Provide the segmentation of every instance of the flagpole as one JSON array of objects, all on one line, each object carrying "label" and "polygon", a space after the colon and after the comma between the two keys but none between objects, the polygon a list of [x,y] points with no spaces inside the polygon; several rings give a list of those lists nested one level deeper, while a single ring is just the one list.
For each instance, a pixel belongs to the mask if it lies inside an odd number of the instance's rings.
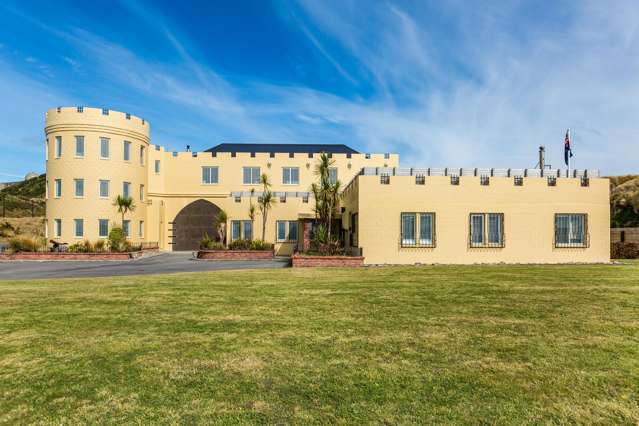
[{"label": "flagpole", "polygon": [[568,166],[567,175],[568,179],[570,176],[570,170],[571,154],[571,150],[572,146],[570,136],[570,131],[569,127],[567,131],[568,135],[568,139],[570,146],[570,150],[568,153],[568,161],[567,168]]}]

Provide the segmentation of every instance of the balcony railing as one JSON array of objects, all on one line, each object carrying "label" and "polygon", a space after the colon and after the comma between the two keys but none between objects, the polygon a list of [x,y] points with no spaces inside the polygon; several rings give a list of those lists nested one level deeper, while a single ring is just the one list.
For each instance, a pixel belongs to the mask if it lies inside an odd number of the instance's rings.
[{"label": "balcony railing", "polygon": [[364,167],[358,175],[371,176],[470,176],[479,177],[483,176],[492,177],[527,177],[534,178],[549,177],[564,178],[568,177],[575,178],[596,178],[600,177],[600,173],[598,169],[576,169],[570,170],[570,174],[566,169],[543,169],[501,168],[456,168],[451,167],[443,168],[399,168],[377,167]]}]

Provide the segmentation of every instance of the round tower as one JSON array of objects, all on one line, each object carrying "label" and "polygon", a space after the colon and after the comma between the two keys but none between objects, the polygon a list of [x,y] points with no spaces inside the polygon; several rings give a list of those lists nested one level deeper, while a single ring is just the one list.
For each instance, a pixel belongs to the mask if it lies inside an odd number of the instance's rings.
[{"label": "round tower", "polygon": [[122,216],[113,202],[118,195],[129,196],[134,200],[135,210],[124,215],[124,226],[132,243],[143,242],[146,236],[146,212],[150,126],[144,119],[125,113],[107,109],[80,107],[60,107],[48,110],[45,118],[47,195],[46,204],[47,234],[49,239],[71,244],[84,240],[94,241],[106,238],[112,226],[122,226]]}]

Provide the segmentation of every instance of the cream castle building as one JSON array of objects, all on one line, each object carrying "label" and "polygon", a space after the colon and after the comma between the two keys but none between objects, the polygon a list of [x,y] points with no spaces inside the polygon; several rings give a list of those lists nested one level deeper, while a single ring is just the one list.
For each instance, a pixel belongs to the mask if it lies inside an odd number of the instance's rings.
[{"label": "cream castle building", "polygon": [[277,255],[289,255],[308,246],[314,217],[311,184],[317,180],[313,169],[321,152],[329,153],[335,164],[330,176],[341,181],[344,187],[338,216],[341,236],[349,251],[363,255],[367,264],[455,263],[548,263],[609,261],[609,181],[590,169],[571,171],[528,169],[401,168],[398,154],[360,153],[344,145],[266,144],[221,144],[203,152],[172,152],[151,143],[149,123],[139,117],[107,109],[68,107],[50,109],[46,114],[46,172],[47,180],[46,229],[48,238],[67,243],[106,238],[111,228],[122,220],[112,202],[118,194],[134,198],[136,210],[126,214],[123,226],[131,242],[156,243],[164,250],[196,250],[204,232],[215,238],[214,218],[221,209],[228,213],[228,240],[240,238],[262,238],[262,218],[259,211],[253,224],[249,219],[249,205],[261,195],[260,174],[267,173],[277,200],[267,217],[264,240],[275,243]]}]

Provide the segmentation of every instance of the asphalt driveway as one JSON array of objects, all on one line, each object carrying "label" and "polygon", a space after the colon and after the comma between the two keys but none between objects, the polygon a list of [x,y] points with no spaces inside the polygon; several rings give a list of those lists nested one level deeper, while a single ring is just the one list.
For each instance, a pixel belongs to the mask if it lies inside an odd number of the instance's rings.
[{"label": "asphalt driveway", "polygon": [[276,259],[272,261],[206,261],[193,259],[191,252],[168,252],[128,261],[0,261],[0,280],[37,279],[89,277],[119,276],[189,272],[198,272],[219,270],[273,268],[281,268],[289,266],[289,259]]}]

